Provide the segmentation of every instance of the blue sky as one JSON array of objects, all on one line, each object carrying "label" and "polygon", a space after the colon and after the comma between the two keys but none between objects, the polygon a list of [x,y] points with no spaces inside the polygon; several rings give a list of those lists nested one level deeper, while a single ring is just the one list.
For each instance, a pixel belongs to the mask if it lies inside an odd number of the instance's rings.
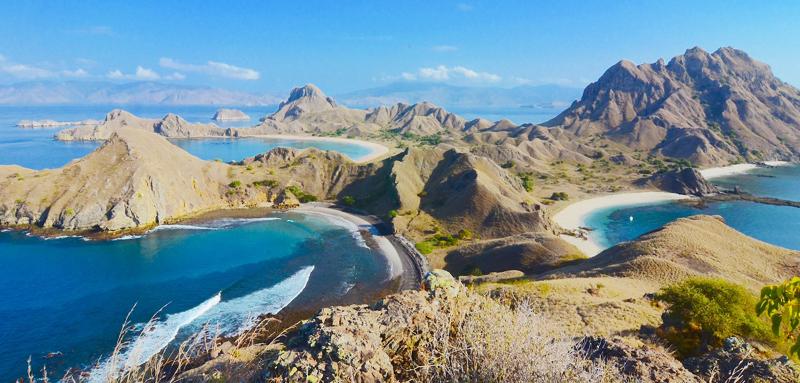
[{"label": "blue sky", "polygon": [[401,81],[433,81],[476,86],[556,83],[581,87],[600,76],[607,67],[624,58],[639,63],[672,57],[695,45],[712,51],[722,46],[734,46],[771,65],[778,77],[797,86],[800,80],[800,1],[560,1],[556,2],[522,1],[227,1],[223,2],[153,1],[1,1],[0,10],[5,16],[0,26],[0,82],[7,83],[35,79],[63,79],[128,81],[142,79],[264,92],[283,92],[296,85],[312,82],[333,94]]}]

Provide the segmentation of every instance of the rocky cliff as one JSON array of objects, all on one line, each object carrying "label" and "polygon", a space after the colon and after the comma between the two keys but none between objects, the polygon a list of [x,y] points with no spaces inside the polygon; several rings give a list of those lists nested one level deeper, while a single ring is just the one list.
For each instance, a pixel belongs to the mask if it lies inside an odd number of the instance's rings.
[{"label": "rocky cliff", "polygon": [[798,159],[800,151],[800,91],[776,78],[768,66],[753,59],[740,50],[723,47],[711,54],[699,48],[693,48],[665,63],[662,59],[652,64],[637,65],[623,60],[608,69],[600,78],[585,89],[582,98],[545,125],[552,127],[560,127],[582,138],[598,135],[636,150],[672,157],[688,159],[699,165],[725,164],[738,159],[753,161],[765,159]]}]

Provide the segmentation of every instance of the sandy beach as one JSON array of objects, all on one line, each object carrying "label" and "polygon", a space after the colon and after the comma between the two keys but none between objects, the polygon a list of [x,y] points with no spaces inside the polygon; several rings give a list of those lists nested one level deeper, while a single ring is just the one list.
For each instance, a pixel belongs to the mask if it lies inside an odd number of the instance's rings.
[{"label": "sandy beach", "polygon": [[371,223],[362,217],[329,207],[330,205],[322,203],[308,203],[290,211],[293,212],[321,216],[343,224],[343,226],[359,231],[365,230],[370,232],[372,237],[379,248],[374,250],[379,250],[386,258],[389,266],[389,274],[391,279],[403,275],[404,269],[401,256],[386,235],[382,235],[378,229]]},{"label": "sandy beach", "polygon": [[[707,168],[700,171],[704,178],[711,179],[733,175],[738,174],[746,173],[759,167],[757,164],[747,163],[742,164],[738,164],[720,167]],[[766,161],[762,163],[769,166],[787,166],[792,164],[789,162],[781,161]]]},{"label": "sandy beach", "polygon": [[[652,204],[673,201],[692,197],[680,194],[663,192],[633,192],[608,195],[579,201],[569,205],[553,216],[553,220],[561,227],[568,230],[575,230],[586,226],[585,221],[587,217],[598,210],[610,208]],[[561,235],[562,239],[574,245],[586,255],[591,257],[600,253],[605,248],[591,239],[583,239],[567,235]]]},{"label": "sandy beach", "polygon": [[268,135],[253,135],[241,136],[244,137],[257,137],[275,139],[314,141],[319,141],[338,142],[348,144],[353,144],[365,147],[370,149],[370,153],[364,156],[357,158],[352,158],[353,162],[362,163],[369,162],[383,156],[389,152],[389,148],[381,144],[355,139],[336,137],[322,137],[302,135],[274,134]]}]

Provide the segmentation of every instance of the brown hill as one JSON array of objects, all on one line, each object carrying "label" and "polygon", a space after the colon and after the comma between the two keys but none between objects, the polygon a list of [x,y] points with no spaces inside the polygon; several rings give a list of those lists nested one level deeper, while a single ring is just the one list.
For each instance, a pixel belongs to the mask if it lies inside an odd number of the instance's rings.
[{"label": "brown hill", "polygon": [[694,216],[676,220],[655,231],[644,235],[634,241],[617,245],[588,260],[556,270],[548,274],[548,278],[613,276],[649,280],[664,284],[675,282],[691,276],[704,276],[724,278],[757,291],[765,284],[779,282],[789,277],[800,274],[800,252],[777,247],[751,238],[727,226],[721,217],[705,216]]},{"label": "brown hill", "polygon": [[800,153],[800,91],[776,78],[767,65],[752,59],[744,52],[731,48],[722,48],[710,54],[699,48],[693,48],[665,63],[661,60],[652,64],[636,65],[628,61],[621,61],[607,70],[598,81],[587,86],[581,99],[545,125],[552,127],[561,127],[581,138],[587,138],[598,135],[637,150],[672,157],[689,159],[700,165],[724,164],[738,160],[798,159]]},{"label": "brown hill", "polygon": [[228,165],[203,161],[192,156],[156,134],[131,127],[120,127],[113,132],[108,140],[96,151],[59,169],[36,171],[16,172],[17,176],[5,176],[0,183],[0,225],[35,225],[39,227],[72,230],[116,230],[150,226],[202,211],[227,206],[224,196]]}]

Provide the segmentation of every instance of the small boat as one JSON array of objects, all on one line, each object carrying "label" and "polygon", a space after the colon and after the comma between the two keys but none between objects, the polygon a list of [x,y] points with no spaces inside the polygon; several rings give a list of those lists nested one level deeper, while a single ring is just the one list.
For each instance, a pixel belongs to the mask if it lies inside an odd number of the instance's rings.
[{"label": "small boat", "polygon": [[633,216],[629,216],[629,221],[632,222],[634,221],[634,217]]}]

